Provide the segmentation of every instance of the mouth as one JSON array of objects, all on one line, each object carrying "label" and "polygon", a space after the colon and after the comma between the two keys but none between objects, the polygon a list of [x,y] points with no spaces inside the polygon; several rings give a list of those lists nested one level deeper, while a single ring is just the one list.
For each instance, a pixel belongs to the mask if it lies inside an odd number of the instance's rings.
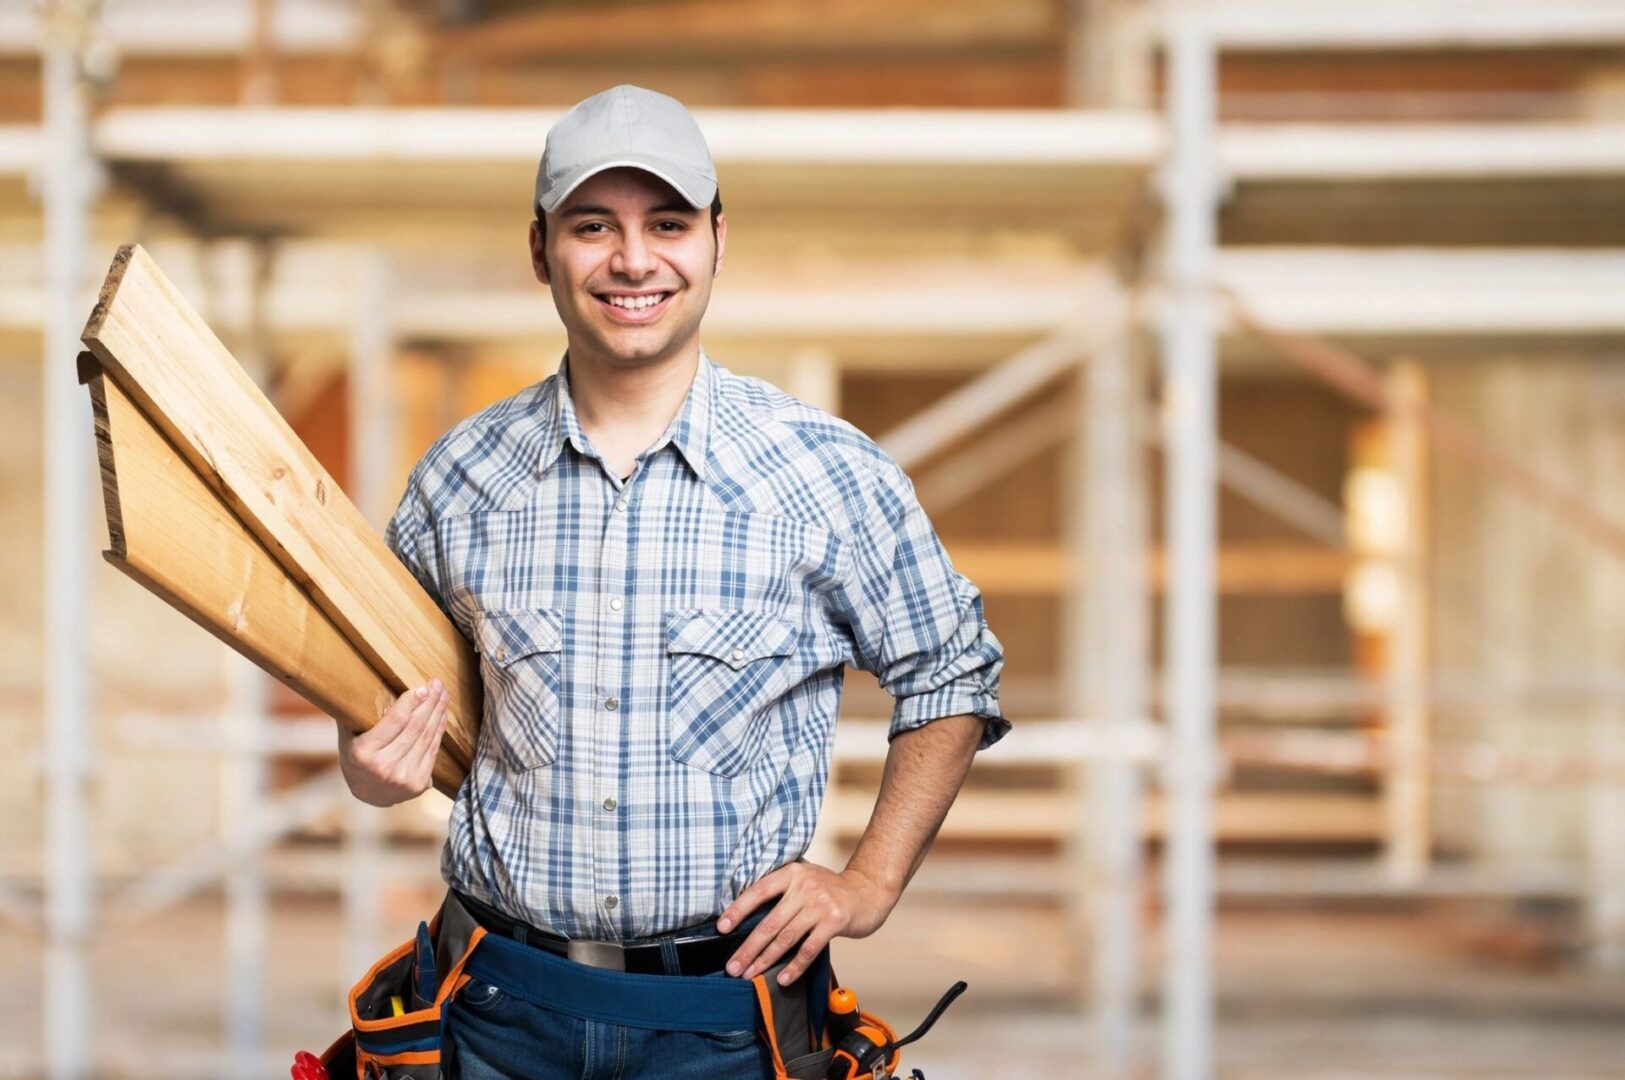
[{"label": "mouth", "polygon": [[608,293],[594,294],[594,298],[613,321],[630,324],[646,323],[657,319],[664,310],[666,304],[674,294],[671,290],[642,294],[620,293]]}]

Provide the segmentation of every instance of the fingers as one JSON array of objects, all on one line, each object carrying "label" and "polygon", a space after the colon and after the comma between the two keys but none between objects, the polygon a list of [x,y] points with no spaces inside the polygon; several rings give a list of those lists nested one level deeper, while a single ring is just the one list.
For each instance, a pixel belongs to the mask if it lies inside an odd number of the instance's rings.
[{"label": "fingers", "polygon": [[394,738],[405,726],[417,704],[426,698],[429,686],[408,689],[387,709],[377,724],[362,735],[381,745]]},{"label": "fingers", "polygon": [[[811,908],[803,907],[782,926],[769,940],[766,946],[756,958],[744,969],[744,978],[752,978],[776,964],[796,947],[798,943],[816,928],[820,920],[817,912]],[[785,981],[781,972],[780,984]]]},{"label": "fingers", "polygon": [[362,738],[368,741],[365,749],[371,759],[380,765],[387,766],[396,764],[409,755],[422,737],[443,692],[439,680],[433,680],[427,686],[406,694],[391,711],[403,710],[403,702],[408,704],[404,721],[387,734],[379,734],[382,724]]},{"label": "fingers", "polygon": [[[802,901],[785,886],[790,876],[789,868],[780,868],[743,892],[736,904],[750,893],[765,886],[769,891],[753,899],[750,905],[753,909],[761,900],[775,893],[783,893],[780,900],[771,912],[758,923],[728,962],[726,969],[730,975],[752,977],[771,962],[765,964],[758,962],[761,956],[792,923],[801,911]],[[770,884],[775,876],[783,873],[776,886]]]},{"label": "fingers", "polygon": [[787,865],[769,873],[743,890],[718,918],[717,929],[726,934],[746,918],[765,900],[784,893],[790,882],[789,876],[792,867]]},{"label": "fingers", "polygon": [[403,761],[403,769],[409,777],[412,786],[425,790],[432,780],[433,768],[446,726],[449,710],[449,692],[442,690],[418,741]]},{"label": "fingers", "polygon": [[780,985],[788,985],[801,977],[808,969],[834,937],[836,932],[832,923],[821,922],[814,925],[797,951],[793,961],[782,970],[777,979]]}]

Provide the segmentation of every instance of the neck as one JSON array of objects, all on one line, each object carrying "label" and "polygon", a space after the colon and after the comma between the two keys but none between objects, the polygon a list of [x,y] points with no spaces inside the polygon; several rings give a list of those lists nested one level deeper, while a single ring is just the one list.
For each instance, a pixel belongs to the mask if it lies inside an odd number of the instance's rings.
[{"label": "neck", "polygon": [[635,436],[647,433],[650,443],[659,436],[680,410],[696,374],[700,353],[697,339],[682,351],[654,362],[626,367],[603,361],[590,351],[570,346],[567,360],[571,395],[580,424],[590,437],[598,433],[615,432]]}]

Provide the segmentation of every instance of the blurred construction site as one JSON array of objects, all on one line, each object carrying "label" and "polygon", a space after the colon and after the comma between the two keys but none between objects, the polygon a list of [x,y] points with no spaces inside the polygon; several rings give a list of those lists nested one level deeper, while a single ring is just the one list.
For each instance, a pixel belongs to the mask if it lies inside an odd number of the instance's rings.
[{"label": "blurred construction site", "polygon": [[[851,420],[899,461],[1008,653],[1001,701],[1015,731],[979,758],[923,869],[878,935],[833,946],[841,976],[906,1028],[957,978],[971,990],[904,1062],[934,1080],[968,1077],[1597,1077],[1625,1075],[1625,8],[1613,0],[821,0],[0,0],[0,911],[0,1077],[283,1077],[296,1048],[321,1049],[344,1027],[348,986],[435,909],[449,801],[437,793],[382,811],[351,799],[336,771],[334,722],[110,567],[89,401],[74,377],[80,335],[117,246],[144,244],[368,518],[382,527],[414,461],[452,423],[558,369],[565,332],[525,253],[534,172],[548,126],[576,100],[628,81],[675,95],[694,111],[716,158],[730,241],[702,337],[711,358]],[[867,674],[848,672],[833,777],[809,859],[839,868],[868,820],[884,759],[890,702]]]}]

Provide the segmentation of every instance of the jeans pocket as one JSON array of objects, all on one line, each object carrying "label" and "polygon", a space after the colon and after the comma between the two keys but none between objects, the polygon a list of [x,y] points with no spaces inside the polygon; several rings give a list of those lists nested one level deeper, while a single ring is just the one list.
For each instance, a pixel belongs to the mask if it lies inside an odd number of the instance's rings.
[{"label": "jeans pocket", "polygon": [[670,614],[666,631],[669,664],[668,705],[671,722],[670,755],[677,761],[730,778],[737,776],[755,759],[766,736],[770,709],[788,691],[799,633],[795,624],[786,619],[757,612],[696,610]]},{"label": "jeans pocket", "polygon": [[700,1037],[723,1051],[753,1046],[757,1044],[761,1038],[760,1033],[754,1029],[717,1033],[701,1033]]}]

